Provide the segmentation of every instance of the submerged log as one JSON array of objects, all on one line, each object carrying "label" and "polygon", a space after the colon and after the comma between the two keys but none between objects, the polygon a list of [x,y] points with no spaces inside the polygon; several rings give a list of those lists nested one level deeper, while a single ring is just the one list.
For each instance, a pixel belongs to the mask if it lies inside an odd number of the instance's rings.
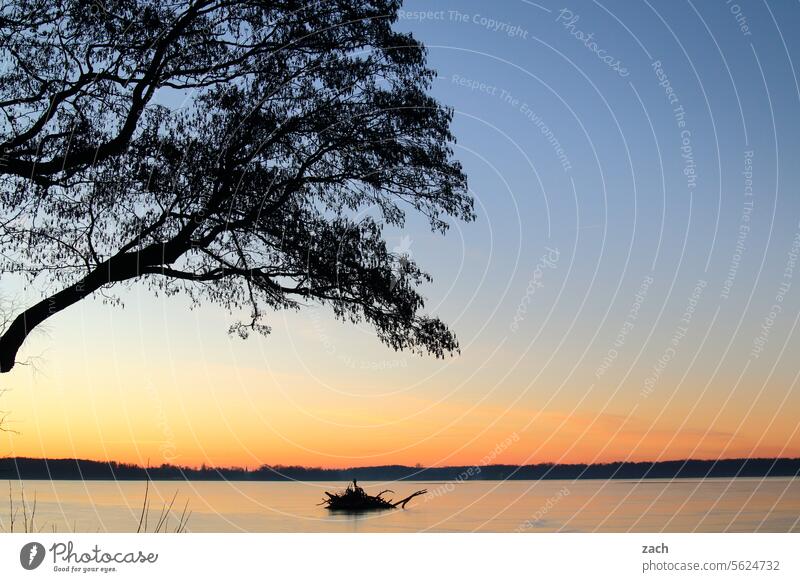
[{"label": "submerged log", "polygon": [[369,495],[354,480],[344,491],[335,493],[325,492],[326,498],[318,505],[325,505],[329,510],[338,511],[351,511],[356,512],[361,511],[394,509],[398,507],[404,508],[410,500],[419,495],[427,493],[425,489],[417,491],[406,497],[396,502],[391,499],[387,499],[382,496],[388,493],[395,493],[391,490],[385,490],[375,495]]}]

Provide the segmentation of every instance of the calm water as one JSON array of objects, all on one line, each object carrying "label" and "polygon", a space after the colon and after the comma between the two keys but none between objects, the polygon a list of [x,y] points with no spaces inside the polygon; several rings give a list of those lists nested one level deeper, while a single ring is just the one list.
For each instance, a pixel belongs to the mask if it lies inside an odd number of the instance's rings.
[{"label": "calm water", "polygon": [[[366,515],[333,515],[317,505],[325,491],[341,488],[343,483],[245,482],[157,482],[151,485],[150,528],[157,519],[163,503],[179,492],[168,526],[172,531],[187,499],[192,513],[188,523],[188,531],[305,532],[463,532],[476,531],[499,532],[603,531],[607,532],[652,531],[758,531],[777,532],[800,531],[800,479],[721,479],[657,481],[528,481],[444,483],[358,483],[371,493],[391,487],[400,499],[418,489],[427,488],[430,494],[414,499],[406,509]],[[35,528],[49,531],[114,532],[136,531],[145,489],[145,482],[26,481],[23,487],[30,511],[34,492],[37,499]],[[17,529],[22,523],[18,483],[11,483],[18,512]],[[8,532],[7,501],[4,494],[0,519],[3,529]]]}]

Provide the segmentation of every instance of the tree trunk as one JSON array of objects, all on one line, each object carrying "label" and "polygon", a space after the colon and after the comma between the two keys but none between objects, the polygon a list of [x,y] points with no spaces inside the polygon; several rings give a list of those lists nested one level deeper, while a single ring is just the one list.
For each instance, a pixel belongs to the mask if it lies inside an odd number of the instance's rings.
[{"label": "tree trunk", "polygon": [[98,269],[92,272],[80,281],[37,303],[16,316],[16,317],[0,338],[0,373],[5,373],[11,370],[16,362],[17,353],[27,337],[34,328],[49,317],[69,306],[79,301],[98,289],[104,284],[110,282],[108,277],[102,277]]},{"label": "tree trunk", "polygon": [[118,254],[104,262],[78,282],[39,302],[18,315],[0,338],[0,373],[10,372],[16,362],[17,353],[27,337],[35,327],[51,316],[81,300],[105,285],[134,278],[144,273],[146,269],[173,264],[190,246],[190,236],[196,225],[188,225],[177,236],[164,243],[153,243],[137,251]]}]

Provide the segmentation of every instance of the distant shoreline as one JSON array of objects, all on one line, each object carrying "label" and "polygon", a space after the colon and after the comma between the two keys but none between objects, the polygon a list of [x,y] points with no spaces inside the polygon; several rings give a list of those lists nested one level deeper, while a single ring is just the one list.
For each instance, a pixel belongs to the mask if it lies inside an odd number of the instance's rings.
[{"label": "distant shoreline", "polygon": [[429,468],[398,465],[329,469],[294,466],[274,466],[264,465],[256,469],[229,467],[184,467],[168,464],[147,468],[133,464],[75,459],[49,459],[18,457],[0,457],[0,480],[55,480],[176,481],[346,481],[354,479],[366,481],[445,481],[560,480],[628,480],[694,478],[732,478],[797,477],[800,473],[800,458],[766,458],[707,460],[679,460],[652,462],[616,462],[600,464],[557,464],[458,466]]}]

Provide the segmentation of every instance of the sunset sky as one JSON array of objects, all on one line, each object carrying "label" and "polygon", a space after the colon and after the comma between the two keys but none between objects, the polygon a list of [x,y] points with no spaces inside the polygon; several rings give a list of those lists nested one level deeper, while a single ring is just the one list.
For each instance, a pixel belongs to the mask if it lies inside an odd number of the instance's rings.
[{"label": "sunset sky", "polygon": [[[455,151],[469,178],[478,217],[472,224],[454,223],[446,237],[431,233],[419,217],[411,217],[405,229],[386,232],[390,248],[407,252],[435,277],[424,289],[428,311],[448,322],[461,340],[461,355],[443,360],[392,351],[378,342],[370,328],[344,325],[319,306],[271,315],[272,334],[243,341],[226,334],[233,317],[214,306],[192,309],[185,298],[155,296],[141,283],[117,290],[125,308],[89,299],[48,320],[23,348],[36,366],[19,366],[0,379],[0,406],[13,433],[0,433],[0,455],[74,457],[132,462],[229,465],[294,464],[334,467],[387,464],[453,465],[770,456],[800,456],[800,337],[800,194],[800,120],[793,116],[800,94],[792,63],[800,63],[800,41],[786,26],[798,9],[788,3],[743,4],[744,21],[724,2],[572,2],[569,7],[551,2],[408,1],[396,28],[411,31],[428,45],[430,65],[440,73],[432,92],[454,110]],[[41,290],[7,278],[0,288],[5,301],[27,306],[41,298]],[[589,33],[608,62],[581,40]]]}]

